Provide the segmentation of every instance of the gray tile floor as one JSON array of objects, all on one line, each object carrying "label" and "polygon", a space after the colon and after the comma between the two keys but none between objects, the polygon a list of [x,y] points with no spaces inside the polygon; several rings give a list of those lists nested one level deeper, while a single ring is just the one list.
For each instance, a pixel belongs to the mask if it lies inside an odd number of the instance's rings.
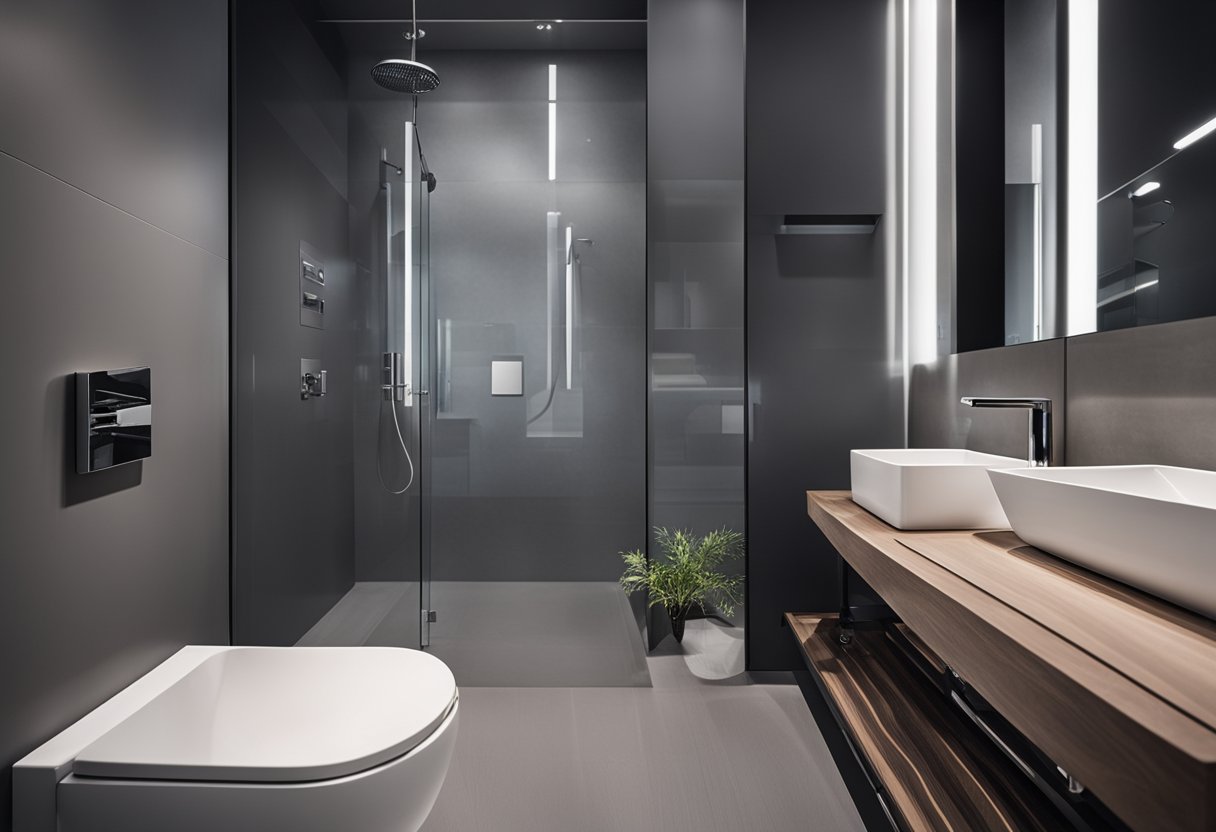
[{"label": "gray tile floor", "polygon": [[[690,620],[682,646],[667,638],[656,652],[647,656],[623,595],[615,584],[435,583],[432,598],[441,618],[432,631],[433,651],[451,665],[461,687],[461,723],[453,764],[424,832],[592,832],[647,830],[700,832],[814,830],[818,832],[862,832],[864,827],[797,686],[751,684],[742,670],[742,630],[707,620]],[[321,644],[397,643],[392,639],[416,640],[417,584],[358,584],[300,643]]]},{"label": "gray tile floor", "polygon": [[552,686],[649,686],[651,682],[642,638],[623,591],[615,582],[505,582],[435,581],[432,588],[432,607],[438,611],[438,621],[431,626],[430,652],[445,662],[452,670],[459,685],[511,687]]},{"label": "gray tile floor", "polygon": [[[797,686],[748,684],[745,675],[729,681],[707,682],[694,675],[698,662],[668,640],[664,651],[647,659],[653,688],[461,688],[462,722],[452,766],[424,832],[607,832],[611,830],[662,830],[666,832],[715,832],[722,830],[861,832],[864,828]],[[689,629],[712,626],[709,622],[689,622]]]},{"label": "gray tile floor", "polygon": [[[651,684],[643,642],[625,594],[615,582],[513,582],[434,581],[430,606],[438,612],[438,621],[432,625],[429,651],[444,661],[452,670],[459,685],[513,687],[542,686],[647,686]],[[301,646],[380,645],[418,647],[419,585],[415,582],[359,582],[296,643]],[[717,665],[729,665],[743,642],[716,633],[707,633],[700,646],[707,673],[732,674]]]}]

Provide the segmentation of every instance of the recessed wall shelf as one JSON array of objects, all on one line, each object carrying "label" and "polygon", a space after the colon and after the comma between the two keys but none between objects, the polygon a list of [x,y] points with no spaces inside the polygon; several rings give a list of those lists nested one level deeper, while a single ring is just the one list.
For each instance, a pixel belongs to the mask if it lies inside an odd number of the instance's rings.
[{"label": "recessed wall shelf", "polygon": [[776,234],[783,235],[866,235],[874,233],[882,214],[785,214]]}]

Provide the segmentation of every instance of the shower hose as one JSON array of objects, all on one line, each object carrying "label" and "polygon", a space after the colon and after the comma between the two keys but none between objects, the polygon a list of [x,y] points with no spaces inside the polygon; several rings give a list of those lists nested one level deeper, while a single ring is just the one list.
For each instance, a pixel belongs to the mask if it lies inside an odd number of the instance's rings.
[{"label": "shower hose", "polygon": [[[402,433],[397,413],[395,396],[390,396],[388,400],[390,407],[396,436],[409,468],[409,477],[407,483],[399,490],[394,489],[385,482],[382,468],[383,454],[383,407],[380,408],[377,445],[377,473],[382,486],[392,494],[397,495],[405,493],[411,486],[415,477],[415,467]],[[405,395],[410,395],[408,389]]]}]

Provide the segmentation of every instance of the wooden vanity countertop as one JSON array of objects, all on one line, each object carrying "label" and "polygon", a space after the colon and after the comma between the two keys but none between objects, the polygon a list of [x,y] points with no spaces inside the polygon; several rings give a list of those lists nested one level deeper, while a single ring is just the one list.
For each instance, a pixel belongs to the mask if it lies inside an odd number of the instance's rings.
[{"label": "wooden vanity countertop", "polygon": [[846,560],[925,644],[990,702],[1011,723],[1136,830],[1216,830],[1216,626],[1214,622],[1028,546],[1010,531],[910,532],[895,529],[854,503],[848,491],[813,491],[807,493],[808,513]]}]

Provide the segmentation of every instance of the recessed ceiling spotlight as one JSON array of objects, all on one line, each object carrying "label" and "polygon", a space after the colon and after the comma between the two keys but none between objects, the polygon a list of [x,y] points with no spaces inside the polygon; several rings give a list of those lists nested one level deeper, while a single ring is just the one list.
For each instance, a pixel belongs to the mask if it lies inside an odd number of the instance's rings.
[{"label": "recessed ceiling spotlight", "polygon": [[543,23],[539,23],[537,24],[536,25],[536,29],[539,30],[544,30],[545,26]]},{"label": "recessed ceiling spotlight", "polygon": [[1152,192],[1160,188],[1160,183],[1155,181],[1151,181],[1142,185],[1131,193],[1131,198],[1140,197]]}]

